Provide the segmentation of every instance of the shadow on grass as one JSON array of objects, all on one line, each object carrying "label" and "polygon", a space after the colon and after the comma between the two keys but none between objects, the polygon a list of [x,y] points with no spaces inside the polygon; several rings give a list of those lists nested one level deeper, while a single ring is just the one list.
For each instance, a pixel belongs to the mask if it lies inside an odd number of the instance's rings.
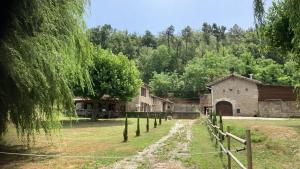
[{"label": "shadow on grass", "polygon": [[[24,163],[33,163],[36,161],[44,161],[52,159],[57,157],[40,157],[36,156],[24,155],[6,154],[0,153],[0,168],[18,168],[24,166]],[[27,149],[26,146],[22,145],[16,145],[12,146],[6,145],[0,145],[0,152],[8,152],[24,154],[31,154],[30,149]],[[48,154],[44,153],[44,154],[49,155],[56,155],[52,153],[50,154]]]},{"label": "shadow on grass", "polygon": [[[63,128],[81,128],[98,127],[106,127],[119,126],[123,126],[125,122],[124,120],[116,119],[104,120],[100,119],[102,120],[93,121],[88,119],[80,119],[78,120],[62,120],[61,123]],[[127,122],[130,124],[132,124],[132,122]]]}]

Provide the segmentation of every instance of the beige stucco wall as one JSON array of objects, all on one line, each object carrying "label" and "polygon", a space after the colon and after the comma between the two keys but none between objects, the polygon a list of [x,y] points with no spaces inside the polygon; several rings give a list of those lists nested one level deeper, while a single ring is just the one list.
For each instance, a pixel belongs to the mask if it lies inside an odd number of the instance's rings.
[{"label": "beige stucco wall", "polygon": [[[216,109],[216,104],[220,101],[227,101],[231,103],[233,108],[233,116],[253,116],[257,114],[258,112],[258,91],[257,86],[255,83],[233,77],[216,84],[216,85],[211,86],[213,111],[217,110]],[[240,109],[240,113],[238,115],[237,113],[237,109]]]},{"label": "beige stucco wall", "polygon": [[263,117],[300,117],[300,108],[297,102],[295,101],[285,101],[275,100],[272,100],[268,101],[259,101],[259,115]]}]

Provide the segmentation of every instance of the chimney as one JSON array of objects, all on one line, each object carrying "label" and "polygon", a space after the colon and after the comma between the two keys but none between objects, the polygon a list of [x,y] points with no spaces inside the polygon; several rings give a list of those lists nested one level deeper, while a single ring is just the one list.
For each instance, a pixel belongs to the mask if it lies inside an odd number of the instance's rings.
[{"label": "chimney", "polygon": [[253,74],[249,74],[249,78],[252,79],[253,79]]}]

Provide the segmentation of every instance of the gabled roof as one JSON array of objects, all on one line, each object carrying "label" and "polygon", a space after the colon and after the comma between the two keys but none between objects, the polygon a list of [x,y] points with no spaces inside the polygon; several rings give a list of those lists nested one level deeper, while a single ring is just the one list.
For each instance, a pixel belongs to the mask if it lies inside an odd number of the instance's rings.
[{"label": "gabled roof", "polygon": [[216,79],[216,80],[211,82],[206,85],[208,86],[212,86],[217,84],[221,82],[234,77],[234,78],[238,78],[239,79],[244,80],[257,84],[262,84],[262,82],[260,81],[249,78],[236,74],[230,74],[230,75],[222,77],[223,78]]}]

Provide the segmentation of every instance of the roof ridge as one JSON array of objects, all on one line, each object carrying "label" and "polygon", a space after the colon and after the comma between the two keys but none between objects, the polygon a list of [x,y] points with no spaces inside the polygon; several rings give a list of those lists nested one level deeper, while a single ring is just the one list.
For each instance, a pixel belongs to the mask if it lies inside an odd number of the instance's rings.
[{"label": "roof ridge", "polygon": [[262,84],[262,82],[258,80],[253,79],[237,74],[230,74],[226,76],[224,76],[213,81],[208,83],[207,86],[211,86],[219,83],[230,78],[230,77],[234,77],[249,81],[257,84]]}]

